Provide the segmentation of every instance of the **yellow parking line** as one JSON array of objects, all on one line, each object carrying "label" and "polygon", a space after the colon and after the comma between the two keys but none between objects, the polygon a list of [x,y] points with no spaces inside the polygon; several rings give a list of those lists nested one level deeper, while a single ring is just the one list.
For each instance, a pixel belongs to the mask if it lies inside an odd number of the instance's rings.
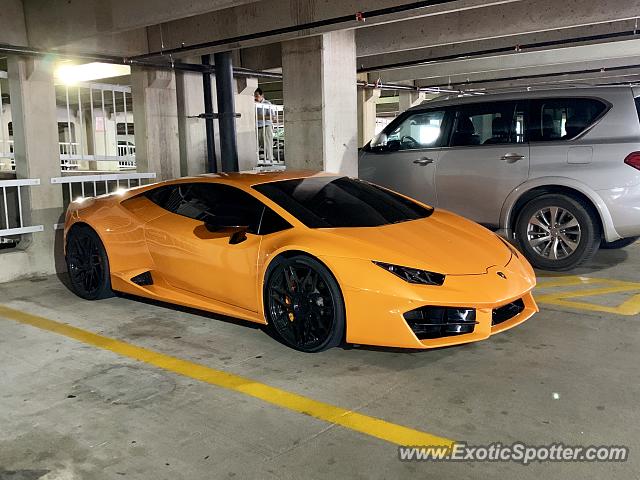
[{"label": "yellow parking line", "polygon": [[279,407],[303,414],[399,445],[426,445],[451,446],[454,440],[416,430],[335,406],[258,382],[248,378],[211,368],[130,344],[119,340],[100,335],[65,324],[0,305],[0,316],[24,324],[54,333],[152,365],[156,367],[213,385],[250,396]]},{"label": "yellow parking line", "polygon": [[541,277],[544,279],[549,278],[551,279],[547,281],[545,280],[538,282],[538,288],[550,288],[566,286],[573,286],[586,285],[596,283],[600,283],[607,282],[606,280],[587,277],[573,276],[565,276],[563,277]]},{"label": "yellow parking line", "polygon": [[[542,293],[536,296],[537,303],[559,306],[588,311],[609,313],[630,316],[640,314],[640,283],[610,279],[574,276],[553,277],[545,276],[550,281],[543,281],[538,284],[539,289],[544,290],[557,287],[590,285],[602,285],[598,288],[575,289],[552,293]],[[574,298],[592,296],[599,296],[638,290],[639,294],[633,296],[617,306],[609,306],[570,300]]]}]

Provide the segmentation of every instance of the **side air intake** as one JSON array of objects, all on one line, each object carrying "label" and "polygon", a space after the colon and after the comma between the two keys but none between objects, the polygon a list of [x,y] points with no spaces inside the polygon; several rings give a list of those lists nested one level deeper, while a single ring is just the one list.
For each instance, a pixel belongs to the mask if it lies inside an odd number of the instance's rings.
[{"label": "side air intake", "polygon": [[153,285],[153,279],[151,273],[152,272],[147,271],[131,278],[131,282],[135,284],[140,286],[144,286]]}]

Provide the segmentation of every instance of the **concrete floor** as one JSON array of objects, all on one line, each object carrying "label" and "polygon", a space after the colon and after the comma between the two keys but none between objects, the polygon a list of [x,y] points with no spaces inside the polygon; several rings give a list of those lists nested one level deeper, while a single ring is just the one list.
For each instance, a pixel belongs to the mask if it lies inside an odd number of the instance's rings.
[{"label": "concrete floor", "polygon": [[[0,285],[0,304],[242,376],[405,426],[473,444],[525,442],[531,444],[617,444],[631,447],[630,461],[623,463],[593,464],[579,463],[521,465],[509,463],[401,463],[395,445],[239,394],[152,367],[47,331],[0,318],[0,479],[167,479],[258,478],[262,479],[387,478],[503,478],[637,478],[640,470],[638,426],[640,422],[639,315],[628,316],[542,304],[540,314],[521,326],[480,343],[432,351],[406,352],[361,348],[333,350],[315,355],[300,354],[275,342],[259,328],[123,298],[115,298],[94,303],[78,299],[55,277]],[[639,243],[620,251],[601,251],[590,266],[571,273],[640,283],[640,247]],[[589,302],[612,306],[640,292],[590,297]]]}]

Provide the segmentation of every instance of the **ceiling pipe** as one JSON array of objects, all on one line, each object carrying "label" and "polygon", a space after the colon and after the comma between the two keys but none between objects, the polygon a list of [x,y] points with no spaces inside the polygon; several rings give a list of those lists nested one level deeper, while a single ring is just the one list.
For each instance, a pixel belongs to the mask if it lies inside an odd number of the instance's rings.
[{"label": "ceiling pipe", "polygon": [[418,87],[409,85],[397,84],[373,83],[360,81],[356,84],[361,88],[365,88],[387,90],[407,91],[420,92],[439,94],[443,93],[460,94],[464,93],[463,91],[455,89],[443,87]]},{"label": "ceiling pipe", "polygon": [[[25,56],[79,60],[133,66],[162,69],[186,71],[215,74],[215,66],[211,65],[207,65],[178,62],[156,62],[144,60],[137,60],[133,58],[99,54],[67,52],[49,51],[19,46],[0,44],[0,54],[20,55]],[[263,71],[253,70],[245,68],[234,68],[233,73],[235,77],[251,77],[275,79],[282,80],[282,75],[278,73]]]},{"label": "ceiling pipe", "polygon": [[[487,80],[479,80],[475,81],[454,83],[441,88],[450,88],[458,87],[463,89],[466,86],[470,86],[494,83],[494,82],[511,81],[528,80],[546,78],[559,77],[573,75],[596,73],[602,73],[613,72],[630,69],[640,69],[640,64],[629,64],[612,67],[605,67],[588,69],[568,70],[561,72],[523,75],[495,78]],[[431,87],[421,87],[424,88],[440,88],[439,86],[433,86]],[[475,87],[476,91],[479,87]]]}]

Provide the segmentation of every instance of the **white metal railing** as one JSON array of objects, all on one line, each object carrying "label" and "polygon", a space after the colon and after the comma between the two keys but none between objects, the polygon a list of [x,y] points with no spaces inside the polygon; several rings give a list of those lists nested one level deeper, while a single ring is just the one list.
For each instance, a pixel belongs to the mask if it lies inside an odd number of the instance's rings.
[{"label": "white metal railing", "polygon": [[60,155],[78,155],[79,143],[75,142],[59,142],[59,151]]},{"label": "white metal railing", "polygon": [[284,126],[284,109],[282,105],[276,105],[264,102],[255,104],[256,145],[257,165],[259,166],[284,165],[285,159]]},{"label": "white metal railing", "polygon": [[[135,169],[135,145],[122,144],[130,140],[134,133],[129,127],[133,122],[131,86],[99,83],[80,83],[74,86],[64,85],[56,85],[58,96],[58,109],[64,111],[64,121],[58,121],[64,128],[66,142],[60,142],[60,153],[61,167],[63,171],[115,172]],[[118,124],[124,124],[124,131],[118,131]]]},{"label": "white metal railing", "polygon": [[119,144],[117,149],[118,155],[119,156],[123,157],[128,156],[135,156],[135,145],[121,145]]},{"label": "white metal railing", "polygon": [[83,198],[105,194],[112,193],[120,189],[133,187],[142,185],[156,178],[156,173],[116,173],[112,174],[82,175],[75,175],[51,178],[51,184],[67,185],[64,192],[66,204],[67,203],[79,197]]},{"label": "white metal railing", "polygon": [[22,188],[32,186],[40,185],[40,179],[22,179],[18,180],[0,180],[0,237],[31,233],[43,231],[43,226],[25,226],[22,201]]}]

